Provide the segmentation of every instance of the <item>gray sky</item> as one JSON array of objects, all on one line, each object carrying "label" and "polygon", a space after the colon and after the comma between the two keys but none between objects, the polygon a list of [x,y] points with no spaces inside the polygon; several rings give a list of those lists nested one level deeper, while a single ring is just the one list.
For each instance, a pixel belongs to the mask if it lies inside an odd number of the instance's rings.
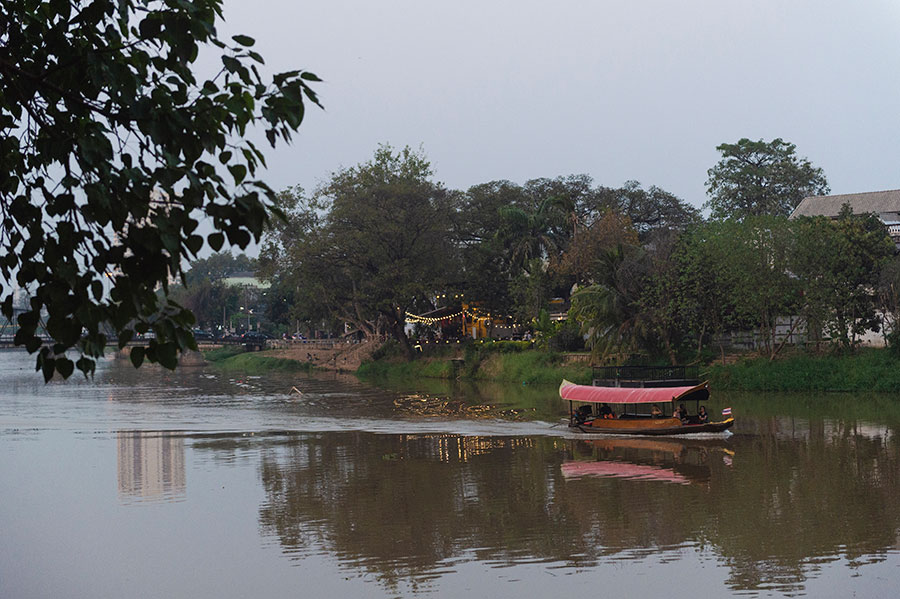
[{"label": "gray sky", "polygon": [[268,183],[277,189],[298,184],[310,189],[340,166],[351,166],[371,157],[379,142],[423,147],[442,183],[458,189],[500,178],[522,183],[531,178],[586,173],[598,184],[617,186],[630,179],[661,187],[700,207],[705,200],[706,172],[718,159],[716,145],[745,138],[770,140],[778,136],[797,145],[797,152],[824,170],[834,194],[900,188],[900,4],[894,0],[702,0],[534,1],[322,0],[310,3],[281,0],[226,0],[224,33],[253,35],[271,73],[303,67],[326,80],[317,87],[326,110],[310,110],[293,145],[269,151]]}]

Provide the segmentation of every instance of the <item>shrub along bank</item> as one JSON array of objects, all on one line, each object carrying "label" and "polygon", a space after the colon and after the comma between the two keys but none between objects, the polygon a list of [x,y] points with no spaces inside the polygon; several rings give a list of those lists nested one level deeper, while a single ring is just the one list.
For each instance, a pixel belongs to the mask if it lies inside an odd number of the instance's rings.
[{"label": "shrub along bank", "polygon": [[746,359],[734,364],[710,366],[706,376],[715,390],[766,391],[900,392],[900,359],[891,350],[866,348],[852,354],[842,355],[816,355],[799,353],[772,361],[767,358]]},{"label": "shrub along bank", "polygon": [[532,349],[530,342],[497,342],[467,345],[464,351],[449,348],[444,352],[422,357],[409,363],[394,356],[389,348],[375,356],[375,361],[363,363],[357,372],[360,377],[396,379],[405,378],[426,378],[486,380],[532,384],[559,384],[563,378],[580,383],[589,383],[591,379],[591,368],[586,363],[569,363],[562,354]]}]

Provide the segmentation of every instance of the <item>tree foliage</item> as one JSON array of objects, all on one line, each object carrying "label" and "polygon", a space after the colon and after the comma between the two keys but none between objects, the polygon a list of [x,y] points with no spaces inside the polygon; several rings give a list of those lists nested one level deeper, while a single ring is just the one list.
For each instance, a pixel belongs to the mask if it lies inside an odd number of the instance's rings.
[{"label": "tree foliage", "polygon": [[[27,310],[19,316],[15,342],[38,354],[38,366],[49,381],[55,371],[67,378],[76,367],[89,374],[112,334],[122,347],[137,334],[153,330],[156,339],[130,353],[136,366],[146,359],[174,368],[178,352],[196,346],[190,332],[193,316],[167,296],[169,280],[182,277],[184,261],[194,258],[206,242],[217,251],[227,242],[243,247],[261,234],[275,195],[256,175],[265,162],[263,152],[244,137],[250,127],[260,123],[270,144],[289,139],[302,122],[305,102],[319,103],[308,82],[319,81],[314,74],[298,71],[279,74],[266,82],[256,69],[263,58],[252,49],[254,39],[241,35],[222,41],[215,30],[222,13],[222,0],[57,0],[9,0],[0,5],[0,242],[0,270],[3,280],[2,313],[12,318],[13,282],[29,296]],[[211,79],[198,80],[192,66],[203,47],[221,54],[221,70]],[[200,218],[209,218],[215,230],[205,238],[197,232]],[[82,355],[75,365],[65,354],[74,347]],[[42,347],[41,330],[53,339],[52,345]]]},{"label": "tree foliage", "polygon": [[[703,222],[697,210],[664,190],[628,182],[620,188],[595,187],[587,175],[528,180],[523,186],[504,180],[475,185],[464,192],[448,191],[431,181],[431,167],[420,153],[381,147],[371,161],[337,173],[310,197],[297,188],[283,192],[280,206],[291,218],[273,223],[262,261],[263,269],[307,316],[349,323],[368,333],[389,331],[408,348],[403,330],[404,312],[414,306],[417,313],[450,306],[436,299],[464,291],[469,305],[494,314],[509,315],[551,337],[566,327],[549,321],[549,299],[573,294],[570,315],[599,357],[619,361],[635,356],[674,361],[697,359],[717,339],[724,348],[729,333],[749,333],[756,347],[773,358],[783,346],[785,316],[797,325],[805,323],[808,336],[821,330],[837,344],[852,347],[861,332],[874,328],[877,275],[893,249],[876,217],[789,220],[783,215],[748,212]],[[882,304],[890,305],[893,281],[887,272],[880,285]],[[794,147],[776,139],[775,146],[792,154]],[[565,334],[581,343],[572,325]]]},{"label": "tree foliage", "polygon": [[900,349],[896,342],[900,340],[900,255],[896,255],[886,261],[880,273],[877,288],[877,299],[879,308],[885,316],[887,326],[892,330],[892,344],[896,349]]},{"label": "tree foliage", "polygon": [[[822,217],[797,219],[794,223],[795,247],[793,253],[792,269],[804,290],[802,312],[812,339],[819,341],[822,333],[844,349],[854,346],[859,336],[868,331],[879,332],[882,323],[878,313],[879,304],[877,294],[879,280],[889,280],[890,270],[885,270],[882,278],[882,270],[894,253],[894,246],[880,220],[873,215],[854,215],[846,204],[838,219],[832,220]],[[880,307],[889,309],[889,304]]]},{"label": "tree foliage", "polygon": [[706,207],[710,209],[712,218],[717,219],[733,218],[737,219],[766,215],[787,217],[805,196],[827,195],[829,189],[823,170],[813,166],[808,159],[796,157],[796,146],[779,138],[766,142],[762,140],[754,141],[742,137],[736,144],[723,143],[716,148],[722,156],[719,162],[708,171],[707,190],[709,197]]},{"label": "tree foliage", "polygon": [[315,290],[319,303],[329,307],[330,312],[368,333],[374,333],[379,320],[412,356],[412,350],[404,330],[407,311],[426,302],[454,278],[447,269],[456,263],[453,221],[452,196],[440,185],[431,181],[431,166],[422,153],[406,148],[396,152],[389,146],[380,146],[370,161],[337,172],[316,192],[311,200],[294,212],[292,222],[267,244],[266,255],[282,261],[298,285]]},{"label": "tree foliage", "polygon": [[627,216],[643,241],[648,240],[656,231],[680,231],[701,221],[700,211],[671,193],[656,186],[644,190],[638,181],[627,181],[621,188],[599,188],[596,195],[597,204],[593,212],[601,215],[610,210]]},{"label": "tree foliage", "polygon": [[230,315],[237,314],[240,301],[240,291],[237,287],[226,286],[221,280],[199,279],[186,287],[178,286],[173,286],[171,290],[171,298],[193,313],[197,325],[204,329],[211,329],[221,324],[225,326],[225,319]]},{"label": "tree foliage", "polygon": [[215,282],[244,271],[255,272],[257,265],[257,260],[249,257],[243,253],[236,255],[229,251],[218,251],[205,258],[197,259],[191,262],[190,270],[186,274],[188,285],[205,281]]},{"label": "tree foliage", "polygon": [[758,330],[764,350],[771,356],[778,350],[776,339],[778,318],[796,313],[801,291],[790,271],[792,235],[789,221],[783,217],[748,217],[742,223],[732,220],[710,225],[714,231],[709,240],[712,265],[716,270],[718,282],[726,289],[728,301],[729,323],[732,330]]},{"label": "tree foliage", "polygon": [[598,279],[594,284],[580,289],[573,295],[570,316],[580,323],[582,330],[594,354],[603,359],[614,358],[620,361],[647,347],[648,323],[644,313],[640,308],[639,298],[647,268],[646,255],[640,247],[620,245],[601,251],[599,263]]},{"label": "tree foliage", "polygon": [[611,209],[589,224],[576,226],[570,243],[559,259],[559,268],[562,273],[574,276],[577,284],[589,284],[602,278],[603,258],[605,252],[618,246],[635,246],[639,245],[638,234],[627,217]]}]

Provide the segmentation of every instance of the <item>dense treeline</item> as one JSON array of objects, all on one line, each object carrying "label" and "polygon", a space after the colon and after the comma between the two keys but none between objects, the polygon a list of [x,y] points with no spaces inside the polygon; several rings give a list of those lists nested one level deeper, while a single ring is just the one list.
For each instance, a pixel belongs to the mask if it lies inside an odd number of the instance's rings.
[{"label": "dense treeline", "polygon": [[[197,326],[202,329],[215,330],[222,334],[231,330],[245,330],[259,321],[259,315],[263,314],[267,304],[263,292],[253,288],[227,285],[224,279],[245,272],[255,272],[258,262],[242,253],[235,255],[225,250],[211,254],[207,258],[195,260],[186,274],[186,284],[172,286],[170,293],[171,298],[190,310],[195,317]],[[246,327],[251,310],[255,310],[257,317]]]},{"label": "dense treeline", "polygon": [[[413,350],[405,332],[406,313],[426,314],[440,307],[467,306],[497,323],[509,318],[542,334],[586,343],[600,356],[621,362],[636,354],[675,361],[701,356],[718,336],[730,331],[757,331],[762,349],[772,357],[781,349],[775,321],[785,316],[817,346],[854,347],[862,333],[883,327],[881,312],[890,320],[896,312],[900,270],[884,225],[873,215],[854,215],[847,209],[836,219],[787,217],[803,196],[829,191],[822,171],[795,156],[793,143],[743,141],[718,147],[723,159],[709,173],[709,208],[714,218],[705,221],[698,209],[663,189],[630,181],[618,188],[597,185],[586,175],[530,180],[521,185],[507,180],[478,184],[464,191],[450,190],[434,180],[430,164],[421,151],[381,146],[370,161],[339,171],[311,193],[296,187],[280,193],[280,207],[286,216],[269,230],[260,259],[261,274],[273,283],[273,299],[290,297],[282,317],[324,328],[348,324],[368,335],[391,334],[411,356]],[[551,297],[572,298],[568,323],[549,323],[545,312]]]}]

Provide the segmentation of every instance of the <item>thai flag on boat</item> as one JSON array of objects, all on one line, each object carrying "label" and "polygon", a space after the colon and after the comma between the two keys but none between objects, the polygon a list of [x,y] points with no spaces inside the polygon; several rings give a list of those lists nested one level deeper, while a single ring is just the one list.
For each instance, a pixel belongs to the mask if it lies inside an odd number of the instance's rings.
[{"label": "thai flag on boat", "polygon": [[730,416],[732,415],[732,411],[731,407],[727,407],[722,410],[722,415],[725,416]]}]

